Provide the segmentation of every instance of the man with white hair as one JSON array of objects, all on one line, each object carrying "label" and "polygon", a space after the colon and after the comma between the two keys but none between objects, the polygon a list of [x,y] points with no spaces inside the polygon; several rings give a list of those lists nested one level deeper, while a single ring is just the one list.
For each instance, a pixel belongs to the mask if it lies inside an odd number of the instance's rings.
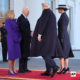
[{"label": "man with white hair", "polygon": [[[46,3],[42,3],[42,14],[40,18],[38,19],[34,32],[33,38],[31,44],[31,52],[30,56],[33,57],[42,56],[45,61],[46,67],[46,71],[43,73],[40,74],[43,76],[51,76],[51,77],[55,76],[55,75],[57,72],[59,68],[53,59],[54,58],[58,58],[63,57],[64,54],[63,53],[59,40],[57,35],[56,24],[56,18],[54,14],[50,9],[50,7],[49,3],[45,2]],[[52,75],[51,72],[51,68],[52,70]]]},{"label": "man with white hair", "polygon": [[28,58],[30,55],[30,45],[31,37],[33,34],[33,33],[30,29],[30,24],[27,18],[27,17],[29,14],[29,8],[25,7],[24,7],[22,11],[22,13],[20,17],[18,19],[19,24],[19,28],[21,33],[22,38],[21,42],[20,46],[21,44],[21,55],[22,57],[23,58],[19,59],[19,71],[18,72],[20,73],[31,72],[31,71],[27,69],[27,64]]}]

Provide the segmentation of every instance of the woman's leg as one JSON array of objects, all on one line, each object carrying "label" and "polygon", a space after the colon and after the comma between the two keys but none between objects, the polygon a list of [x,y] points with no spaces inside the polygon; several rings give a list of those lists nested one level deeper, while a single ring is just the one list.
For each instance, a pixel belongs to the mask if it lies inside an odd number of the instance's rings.
[{"label": "woman's leg", "polygon": [[16,59],[14,59],[13,62],[13,72],[15,72],[16,74],[15,67]]},{"label": "woman's leg", "polygon": [[64,67],[64,58],[60,58],[60,63],[61,67],[60,72]]},{"label": "woman's leg", "polygon": [[67,70],[68,66],[68,58],[66,58],[64,59],[65,63],[65,67]]},{"label": "woman's leg", "polygon": [[13,73],[14,73],[13,70],[13,60],[8,60],[9,68],[10,72]]}]

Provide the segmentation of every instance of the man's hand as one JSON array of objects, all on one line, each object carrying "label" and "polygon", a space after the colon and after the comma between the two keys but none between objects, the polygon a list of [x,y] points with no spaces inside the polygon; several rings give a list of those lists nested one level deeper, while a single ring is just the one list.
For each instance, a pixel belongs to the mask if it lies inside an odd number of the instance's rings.
[{"label": "man's hand", "polygon": [[41,42],[41,35],[38,35],[38,41]]},{"label": "man's hand", "polygon": [[33,36],[34,32],[33,30],[30,35],[31,36]]}]

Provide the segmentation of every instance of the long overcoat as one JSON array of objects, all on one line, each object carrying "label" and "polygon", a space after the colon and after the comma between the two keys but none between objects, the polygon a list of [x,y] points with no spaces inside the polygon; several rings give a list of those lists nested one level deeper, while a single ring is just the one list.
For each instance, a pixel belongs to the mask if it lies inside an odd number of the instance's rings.
[{"label": "long overcoat", "polygon": [[[60,18],[58,22],[58,36],[63,50],[64,54],[64,58],[73,57],[74,57],[71,47],[70,40],[69,39],[69,35],[67,30],[69,22],[69,19],[65,11],[64,13],[62,13]],[[63,39],[63,43],[61,43],[61,39]]]},{"label": "long overcoat", "polygon": [[[31,45],[31,52],[30,56],[32,57],[43,56],[58,57],[63,57],[64,56],[63,53],[59,40],[57,36],[56,22],[56,18],[52,11],[49,9],[45,9],[42,13],[41,17],[38,19],[34,32],[34,33]],[[37,38],[39,33],[40,34],[42,35],[42,40],[40,43]]]},{"label": "long overcoat", "polygon": [[22,38],[20,46],[21,46],[21,54],[22,58],[25,58],[30,56],[30,45],[31,35],[30,37],[31,32],[30,28],[30,24],[27,18],[24,17],[22,13],[21,15],[18,19],[17,21],[19,22],[19,27]]},{"label": "long overcoat", "polygon": [[7,39],[8,53],[8,60],[13,60],[14,59],[21,58],[21,54],[20,45],[21,38],[22,40],[21,35],[19,29],[18,23],[14,20],[10,19],[7,19],[5,23],[5,27],[7,31]]}]

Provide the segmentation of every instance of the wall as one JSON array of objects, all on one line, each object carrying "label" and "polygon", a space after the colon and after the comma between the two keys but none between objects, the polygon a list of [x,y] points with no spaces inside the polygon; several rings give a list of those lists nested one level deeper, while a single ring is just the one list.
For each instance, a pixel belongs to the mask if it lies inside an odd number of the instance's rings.
[{"label": "wall", "polygon": [[[54,12],[56,16],[57,22],[59,20],[60,16],[60,15],[56,9],[57,8],[59,4],[65,4],[72,8],[72,10],[71,17],[72,15],[71,22],[72,20],[71,24],[72,22],[71,27],[71,44],[73,49],[76,50],[80,50],[80,45],[79,40],[80,42],[80,37],[77,36],[80,34],[80,30],[79,32],[80,28],[79,26],[80,24],[79,20],[80,22],[80,15],[79,17],[80,11],[79,12],[80,4],[80,0],[53,0],[55,5],[52,6],[55,7],[54,10]],[[42,12],[41,6],[42,8],[41,3],[42,3],[46,1],[50,3],[50,0],[11,0],[11,6],[10,4],[11,9],[14,9],[16,15],[15,16],[17,19],[19,15],[20,17],[20,15],[22,12],[22,8],[26,6],[30,9],[30,13],[28,17],[29,20],[31,25],[31,30],[34,30],[37,20],[40,16]]]},{"label": "wall", "polygon": [[15,18],[18,18],[22,12],[22,8],[24,7],[28,7],[30,9],[30,13],[28,17],[29,20],[31,25],[31,30],[34,30],[37,20],[40,16],[42,12],[42,8],[41,3],[45,2],[43,1],[45,0],[11,0],[10,4],[10,8],[14,10],[15,12]]},{"label": "wall", "polygon": [[[71,22],[72,20],[71,24],[72,22],[71,29],[71,41],[72,47],[74,51],[73,51],[75,55],[76,60],[78,58],[79,60],[80,53],[79,55],[80,51],[80,0],[53,0],[55,5],[53,5],[54,9],[54,12],[56,16],[57,22],[60,17],[60,14],[58,12],[55,8],[57,8],[59,4],[65,4],[72,8],[72,10],[71,17],[72,15]],[[31,30],[34,30],[36,23],[37,20],[40,16],[42,12],[41,6],[42,8],[41,3],[44,3],[42,2],[46,1],[50,3],[50,0],[10,0],[10,9],[13,9],[15,12],[15,18],[17,18],[21,15],[22,11],[22,8],[26,6],[29,7],[30,11],[30,13],[28,17],[29,20],[31,25]]]},{"label": "wall", "polygon": [[31,30],[34,30],[36,23],[38,19],[41,15],[42,11],[42,8],[41,3],[45,2],[43,1],[45,0],[26,0],[26,6],[29,7],[30,11],[29,17],[28,18],[31,24]]},{"label": "wall", "polygon": [[80,5],[79,1],[77,1],[75,2],[75,6],[74,19],[76,21],[72,22],[74,23],[74,40],[75,44],[74,42],[75,46],[75,49],[80,50],[80,34],[79,36],[80,32],[80,12],[79,8],[80,10]]},{"label": "wall", "polygon": [[17,18],[21,15],[23,7],[25,7],[25,0],[10,0],[10,9],[13,9],[15,13],[15,18]]}]

